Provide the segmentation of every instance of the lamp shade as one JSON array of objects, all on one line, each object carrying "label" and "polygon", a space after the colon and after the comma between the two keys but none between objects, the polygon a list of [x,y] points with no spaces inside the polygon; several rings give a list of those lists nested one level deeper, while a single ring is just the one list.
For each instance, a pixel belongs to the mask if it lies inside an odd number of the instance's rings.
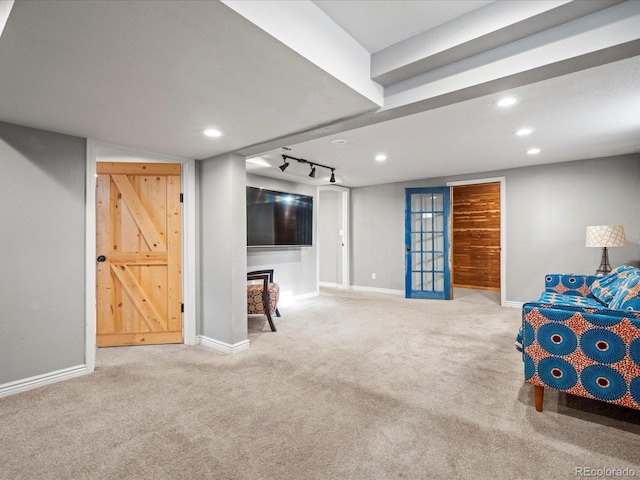
[{"label": "lamp shade", "polygon": [[598,226],[587,226],[586,233],[586,247],[619,247],[626,246],[627,243],[623,226],[621,225],[600,225]]}]

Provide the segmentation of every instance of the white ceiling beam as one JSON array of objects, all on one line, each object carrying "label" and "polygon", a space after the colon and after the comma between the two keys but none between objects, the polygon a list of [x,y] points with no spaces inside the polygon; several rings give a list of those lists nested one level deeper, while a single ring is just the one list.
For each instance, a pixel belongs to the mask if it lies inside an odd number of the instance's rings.
[{"label": "white ceiling beam", "polygon": [[[636,40],[640,39],[640,2],[628,1],[575,20],[480,54],[410,78],[385,88],[385,107],[381,110],[389,110],[469,88],[478,85],[497,81],[501,79],[533,72],[545,71],[549,78],[561,74],[574,73],[564,68],[544,68],[548,66],[560,66],[565,63],[581,70],[602,64],[600,56],[590,54],[619,48],[626,58],[640,54]],[[594,64],[590,65],[583,62],[570,62],[575,58],[587,58]]]},{"label": "white ceiling beam", "polygon": [[603,11],[583,17],[510,44],[402,81],[385,88],[385,104],[382,109],[270,141],[244,148],[241,153],[248,156],[271,150],[280,146],[300,143],[350,130],[375,124],[473,99],[483,96],[573,73],[640,55],[640,0],[621,3]]},{"label": "white ceiling beam", "polygon": [[310,0],[298,0],[294,1],[280,0],[266,2],[259,0],[221,0],[224,4],[329,74],[379,106],[383,104],[383,87],[370,79],[370,53],[357,42]]},{"label": "white ceiling beam", "polygon": [[495,2],[420,34],[373,54],[371,75],[374,80],[386,87],[441,67],[530,36],[615,5],[622,0],[571,1],[566,0],[531,2]]}]

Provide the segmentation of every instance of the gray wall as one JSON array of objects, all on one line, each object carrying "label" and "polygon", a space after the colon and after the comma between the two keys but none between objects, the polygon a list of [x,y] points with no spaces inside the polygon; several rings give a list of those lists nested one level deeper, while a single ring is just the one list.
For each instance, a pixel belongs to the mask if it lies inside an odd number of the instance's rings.
[{"label": "gray wall", "polygon": [[610,262],[615,266],[625,263],[637,264],[640,260],[640,155],[588,160],[551,165],[544,167],[518,169],[507,174],[507,298],[516,301],[527,301],[535,298],[544,287],[544,273],[581,273],[594,274],[600,262],[601,248],[585,248],[586,225],[619,224],[624,225],[628,241],[628,247],[610,249]]},{"label": "gray wall", "polygon": [[[408,187],[431,186],[442,186],[451,181],[488,178],[502,176],[506,177],[506,253],[507,301],[524,302],[535,298],[544,287],[544,274],[554,272],[593,273],[599,264],[601,249],[585,248],[585,231],[587,225],[610,224],[624,224],[629,246],[610,250],[610,262],[615,266],[624,263],[640,264],[640,155],[622,156],[496,171],[487,173],[448,177],[382,185],[352,189],[352,277],[354,285],[404,290],[404,189]],[[371,273],[377,273],[377,280],[371,280]]]},{"label": "gray wall", "polygon": [[284,181],[255,175],[247,174],[246,181],[248,186],[267,188],[268,189],[312,196],[314,197],[313,227],[313,247],[266,247],[262,248],[252,247],[247,248],[247,270],[274,269],[274,279],[279,284],[281,298],[316,293],[318,288],[317,255],[317,224],[318,226],[317,190],[315,186]]},{"label": "gray wall", "polygon": [[0,384],[85,364],[85,180],[86,144],[84,139],[9,124],[0,122],[0,204],[0,316]]},{"label": "gray wall", "polygon": [[[394,183],[351,189],[351,255],[350,274],[352,285],[404,291],[405,257],[404,236],[404,183]],[[376,273],[376,280],[372,279],[372,273]]]},{"label": "gray wall", "polygon": [[342,236],[339,234],[342,229],[342,193],[337,191],[324,190],[319,193],[320,200],[318,211],[318,234],[319,268],[320,282],[342,285]]},{"label": "gray wall", "polygon": [[247,339],[246,290],[246,267],[247,263],[246,248],[246,205],[245,182],[245,158],[237,155],[228,154],[201,161],[199,170],[200,228],[200,280],[201,316],[196,333],[230,345],[234,345]]}]

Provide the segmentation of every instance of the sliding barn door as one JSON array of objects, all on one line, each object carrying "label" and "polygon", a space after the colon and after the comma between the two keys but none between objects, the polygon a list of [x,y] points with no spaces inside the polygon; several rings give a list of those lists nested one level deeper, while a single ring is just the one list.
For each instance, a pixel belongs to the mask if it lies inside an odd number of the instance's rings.
[{"label": "sliding barn door", "polygon": [[97,252],[97,346],[110,346],[173,343],[182,343],[181,240],[181,165],[160,163],[98,163],[96,192]]}]

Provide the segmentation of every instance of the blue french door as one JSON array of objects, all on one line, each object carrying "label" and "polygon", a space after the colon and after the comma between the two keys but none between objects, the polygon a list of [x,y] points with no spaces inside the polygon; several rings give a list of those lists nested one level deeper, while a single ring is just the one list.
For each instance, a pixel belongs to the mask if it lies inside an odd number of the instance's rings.
[{"label": "blue french door", "polygon": [[405,188],[406,196],[405,225],[406,269],[405,289],[407,298],[452,299],[450,240],[450,187],[438,187],[434,188]]}]

